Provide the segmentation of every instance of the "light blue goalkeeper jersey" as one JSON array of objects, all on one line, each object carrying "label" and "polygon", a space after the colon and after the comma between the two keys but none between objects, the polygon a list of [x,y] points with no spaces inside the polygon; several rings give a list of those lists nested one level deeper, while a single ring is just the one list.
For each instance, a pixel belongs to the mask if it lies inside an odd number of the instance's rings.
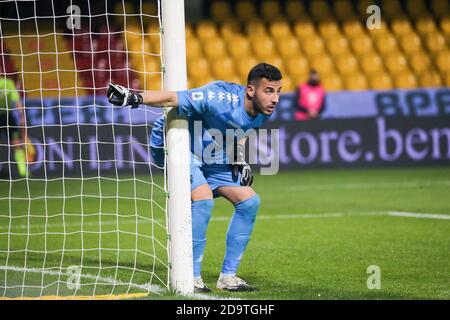
[{"label": "light blue goalkeeper jersey", "polygon": [[[195,155],[194,160],[200,163],[214,163],[219,164],[230,163],[228,157],[227,152],[232,146],[226,146],[231,141],[234,143],[242,138],[244,133],[249,129],[258,128],[270,117],[259,113],[256,117],[251,117],[244,109],[245,86],[222,81],[217,81],[208,84],[200,88],[192,89],[178,92],[178,98],[179,102],[178,111],[179,115],[187,115],[188,119],[191,142],[191,153]],[[151,141],[151,145],[155,147],[161,147],[163,144],[163,136],[164,118],[160,117],[155,123],[152,132]],[[232,140],[225,135],[233,132],[236,134]]]}]

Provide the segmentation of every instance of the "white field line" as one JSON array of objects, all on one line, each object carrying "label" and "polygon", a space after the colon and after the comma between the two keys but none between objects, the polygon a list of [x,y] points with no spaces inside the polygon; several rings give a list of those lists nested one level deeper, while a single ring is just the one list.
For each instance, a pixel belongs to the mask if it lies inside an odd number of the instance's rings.
[{"label": "white field line", "polygon": [[446,187],[450,187],[450,180],[437,180],[435,181],[418,181],[396,182],[384,182],[362,183],[352,183],[330,184],[319,184],[311,186],[298,185],[296,186],[286,186],[282,189],[285,191],[306,191],[313,190],[311,191],[324,190],[341,190],[339,189],[348,190],[370,189],[401,188],[406,188],[429,187],[437,187],[441,186]]},{"label": "white field line", "polygon": [[390,216],[401,217],[418,218],[435,219],[439,219],[450,220],[450,215],[446,214],[442,214],[422,213],[407,212],[393,211],[389,211],[388,214]]},{"label": "white field line", "polygon": [[[152,285],[148,283],[142,284],[142,285],[125,282],[120,281],[115,279],[111,277],[104,277],[96,276],[89,274],[79,274],[80,278],[93,280],[97,283],[107,283],[115,286],[119,286],[128,285],[131,287],[138,289],[143,290],[147,292],[161,293],[165,290],[161,287],[156,285]],[[0,271],[12,271],[19,272],[36,273],[49,275],[60,276],[66,276],[68,277],[72,275],[66,272],[45,269],[39,268],[27,268],[11,266],[0,266]]]},{"label": "white field line", "polygon": [[[147,283],[143,284],[137,284],[120,281],[115,279],[111,277],[102,277],[96,276],[89,274],[79,274],[80,278],[93,280],[97,283],[107,283],[116,286],[120,285],[123,286],[129,286],[150,293],[163,294],[168,291],[166,289],[160,286]],[[71,275],[66,272],[45,269],[39,268],[27,268],[11,266],[0,266],[0,271],[5,271],[22,272],[43,274],[50,275],[61,276],[65,276],[69,277]],[[204,300],[241,300],[238,298],[225,298],[214,295],[194,293],[195,294],[185,295],[187,297]]]},{"label": "white field line", "polygon": [[[375,212],[347,213],[316,213],[294,214],[272,215],[261,215],[257,216],[257,220],[279,220],[302,219],[338,218],[340,217],[357,216],[373,216],[377,215],[382,216],[410,217],[415,218],[440,219],[446,220],[450,219],[450,215],[446,214],[417,213],[393,211],[377,211]],[[64,224],[29,224],[31,225],[24,224],[18,225],[12,224],[11,229],[18,230],[25,230],[37,228],[41,229],[45,227],[47,228],[53,228],[62,227]],[[220,216],[216,217],[212,217],[210,221],[216,221],[221,222],[226,221],[230,221],[231,216]],[[119,225],[135,225],[136,223],[134,218],[129,218],[129,221],[121,221]],[[117,222],[112,220],[100,222],[102,226],[116,226]],[[93,226],[94,227],[100,224],[96,222],[83,222],[83,227]],[[63,226],[67,228],[81,226],[81,223],[67,223]],[[9,230],[9,225],[2,225],[0,228],[0,232]],[[139,221],[139,224],[151,224],[152,222],[147,220]]]}]

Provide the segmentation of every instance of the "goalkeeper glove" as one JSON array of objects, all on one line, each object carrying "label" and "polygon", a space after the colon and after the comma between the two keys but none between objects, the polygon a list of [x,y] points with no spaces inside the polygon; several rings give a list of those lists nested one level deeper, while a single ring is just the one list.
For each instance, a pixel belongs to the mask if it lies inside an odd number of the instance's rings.
[{"label": "goalkeeper glove", "polygon": [[117,84],[110,83],[107,91],[107,95],[109,102],[115,105],[122,106],[130,106],[133,108],[137,108],[143,101],[142,95],[129,89]]},{"label": "goalkeeper glove", "polygon": [[253,174],[250,166],[245,160],[245,148],[242,144],[237,144],[236,151],[236,158],[232,165],[232,173],[233,181],[236,181],[240,172],[241,174],[240,182],[241,186],[251,186],[253,182]]}]

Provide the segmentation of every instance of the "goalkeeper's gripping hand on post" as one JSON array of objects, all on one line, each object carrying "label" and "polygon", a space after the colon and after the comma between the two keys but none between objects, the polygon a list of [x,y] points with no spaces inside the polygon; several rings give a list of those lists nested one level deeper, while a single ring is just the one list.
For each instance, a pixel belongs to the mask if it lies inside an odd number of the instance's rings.
[{"label": "goalkeeper's gripping hand on post", "polygon": [[107,95],[109,102],[115,105],[120,106],[130,106],[133,108],[137,108],[143,101],[142,95],[129,89],[117,84],[110,83],[107,91]]},{"label": "goalkeeper's gripping hand on post", "polygon": [[250,166],[245,160],[245,146],[238,143],[236,149],[235,160],[232,164],[232,172],[233,180],[236,181],[240,171],[241,175],[240,182],[241,186],[251,186],[253,182],[253,174]]}]

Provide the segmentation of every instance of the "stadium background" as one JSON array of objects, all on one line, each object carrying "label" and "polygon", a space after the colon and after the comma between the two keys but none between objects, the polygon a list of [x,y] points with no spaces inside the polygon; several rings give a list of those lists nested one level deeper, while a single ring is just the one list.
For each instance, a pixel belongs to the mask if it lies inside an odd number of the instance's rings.
[{"label": "stadium background", "polygon": [[[283,94],[279,107],[267,127],[283,130],[285,147],[279,175],[256,177],[255,189],[262,195],[263,207],[241,273],[263,291],[245,296],[251,298],[351,298],[448,298],[448,240],[450,136],[450,3],[445,0],[423,1],[418,0],[264,1],[186,1],[186,47],[189,88],[219,79],[244,83],[249,68],[257,62],[268,61],[283,70]],[[110,80],[137,89],[161,89],[160,36],[159,24],[153,16],[138,17],[139,9],[134,1],[64,1],[35,7],[27,1],[18,1],[15,7],[1,2],[1,70],[16,80],[26,105],[30,136],[37,148],[37,161],[30,166],[33,177],[79,176],[81,169],[85,177],[131,172],[146,173],[149,156],[143,148],[148,138],[147,121],[158,116],[158,112],[113,110],[104,95]],[[310,68],[317,68],[327,92],[327,108],[320,121],[293,122],[293,92],[299,82],[305,81]],[[226,227],[220,218],[233,210],[220,198],[215,209],[221,213],[208,232],[208,243],[205,262],[205,280],[213,284],[220,261]],[[366,288],[367,265],[380,264],[386,277],[381,291],[371,291]],[[70,4],[79,5],[83,14],[81,29],[68,32],[66,10]],[[375,3],[381,8],[381,29],[368,29],[366,8]],[[442,219],[391,218],[396,212],[442,214]],[[111,140],[113,123],[128,121],[129,117],[136,128],[114,131],[115,140]],[[156,15],[156,3],[149,1],[141,8],[146,14]],[[117,142],[123,149],[119,160],[111,145]],[[5,20],[17,17],[17,11],[22,19],[20,27]],[[18,182],[15,186],[18,196],[26,188]],[[36,11],[40,17],[37,24],[31,18]],[[1,151],[0,159],[3,164],[8,153]],[[353,170],[359,167],[378,167],[370,170]],[[330,168],[334,170],[303,170],[309,168]],[[282,269],[275,261],[287,261]],[[56,28],[61,34],[49,35]],[[95,137],[106,143],[97,145]],[[69,161],[81,158],[86,161]]]},{"label": "stadium background", "polygon": [[[283,71],[283,96],[269,127],[279,128],[294,118],[295,105],[293,92],[298,84],[305,81],[311,68],[317,69],[327,92],[324,120],[312,125],[298,123],[289,125],[287,146],[297,157],[285,156],[282,165],[290,168],[435,164],[449,163],[448,142],[450,135],[445,129],[445,122],[436,118],[447,118],[450,112],[450,49],[449,1],[349,1],[190,1],[186,3],[186,54],[189,88],[196,87],[217,79],[244,83],[250,67],[260,61],[272,63]],[[2,62],[0,68],[17,81],[27,105],[27,123],[32,126],[47,125],[49,142],[57,139],[61,125],[69,125],[79,121],[85,125],[111,124],[115,121],[129,119],[129,112],[112,111],[104,95],[108,83],[112,81],[137,89],[161,89],[160,32],[156,1],[144,2],[141,9],[138,1],[108,1],[99,3],[59,1],[52,4],[35,7],[28,2],[18,2],[17,7],[3,4],[1,9],[5,18],[21,18],[21,25],[2,20]],[[357,139],[357,159],[347,161],[338,153],[337,137],[328,147],[333,155],[324,158],[319,135],[339,127],[344,130],[341,119],[347,119],[345,126],[360,136],[368,136],[372,139]],[[69,143],[77,143],[76,133],[68,128],[64,134],[70,138],[65,146],[47,149],[53,158],[60,158],[65,151],[66,159],[77,158]],[[79,5],[82,13],[80,29],[67,30],[67,7],[71,4]],[[366,24],[369,15],[366,11],[369,4],[378,4],[381,10],[381,29],[369,29]],[[133,153],[145,163],[148,159],[137,143],[135,150],[124,150],[126,159],[131,159]],[[87,171],[99,169],[95,163],[97,159],[86,149]],[[146,138],[146,131],[137,127],[132,139],[143,142]],[[138,111],[131,114],[133,123],[142,125],[143,113]],[[391,137],[390,123],[401,131],[401,138]],[[316,128],[310,135],[294,137],[309,126]],[[48,168],[49,174],[61,172],[61,165],[57,163]],[[38,146],[43,138],[31,129],[30,134]],[[43,166],[38,162],[30,169],[37,174],[42,173]],[[100,153],[104,160],[114,158],[110,149]],[[77,166],[68,163],[66,174],[77,173]],[[159,116],[159,110],[146,114],[147,122]],[[377,117],[392,118],[388,125],[381,126]],[[38,24],[29,18],[37,11]],[[83,141],[92,142],[87,130]],[[81,115],[77,115],[76,105],[82,105]],[[62,33],[47,34],[54,28]],[[352,144],[352,141],[342,141],[340,145]],[[44,150],[37,150],[42,160]],[[61,112],[57,105],[66,106]]]}]

